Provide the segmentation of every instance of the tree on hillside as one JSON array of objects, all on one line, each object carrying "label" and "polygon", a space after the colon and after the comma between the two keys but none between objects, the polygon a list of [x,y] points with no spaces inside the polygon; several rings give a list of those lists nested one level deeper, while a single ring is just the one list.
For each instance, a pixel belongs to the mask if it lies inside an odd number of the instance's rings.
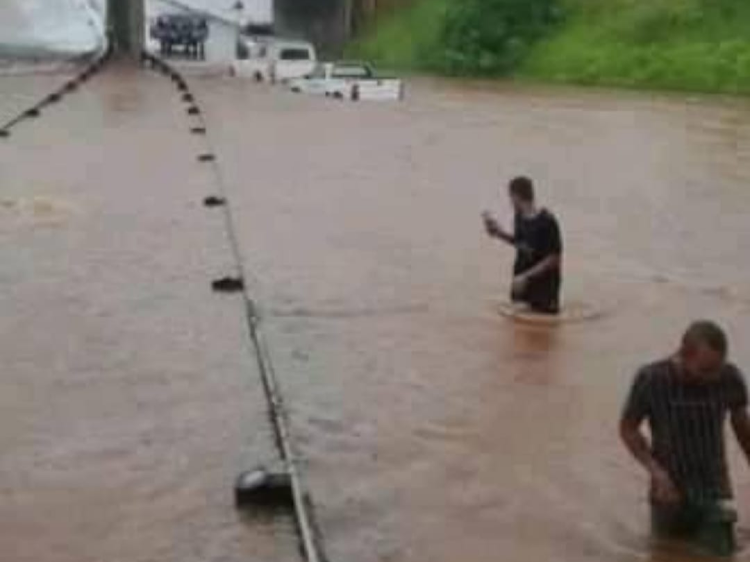
[{"label": "tree on hillside", "polygon": [[523,58],[531,44],[541,38],[561,16],[559,0],[460,0],[452,4],[447,14],[443,31],[444,55],[447,70],[458,73],[485,73],[505,74],[514,69]]}]

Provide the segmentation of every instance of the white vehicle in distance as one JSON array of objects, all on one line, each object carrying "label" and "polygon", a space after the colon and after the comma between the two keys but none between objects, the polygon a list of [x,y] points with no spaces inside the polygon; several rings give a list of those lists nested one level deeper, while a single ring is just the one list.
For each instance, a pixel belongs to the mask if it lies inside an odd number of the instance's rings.
[{"label": "white vehicle in distance", "polygon": [[353,62],[340,62],[338,63],[323,63],[318,65],[312,73],[302,78],[292,80],[288,83],[292,91],[355,101],[361,100],[372,101],[392,101],[404,99],[405,90],[403,82],[399,79],[377,77],[371,66],[365,63]]},{"label": "white vehicle in distance", "polygon": [[250,78],[260,82],[284,82],[307,75],[314,71],[317,61],[315,48],[312,44],[302,41],[286,40],[275,38],[258,38],[254,39],[241,39],[244,47],[241,51],[242,57],[235,61],[232,67],[234,75],[244,78]]}]

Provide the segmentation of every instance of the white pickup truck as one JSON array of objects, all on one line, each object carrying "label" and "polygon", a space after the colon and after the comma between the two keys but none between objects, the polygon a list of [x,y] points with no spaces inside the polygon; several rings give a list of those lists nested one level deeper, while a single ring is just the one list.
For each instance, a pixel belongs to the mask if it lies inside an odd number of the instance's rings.
[{"label": "white pickup truck", "polygon": [[319,63],[313,72],[302,78],[294,79],[289,81],[289,87],[294,92],[325,96],[339,99],[354,100],[391,101],[404,99],[405,89],[402,81],[395,78],[381,78],[376,76],[373,70],[368,64],[352,62],[341,62],[339,63]]},{"label": "white pickup truck", "polygon": [[307,42],[274,38],[264,38],[260,39],[241,39],[241,55],[232,65],[232,74],[242,78],[251,78],[259,82],[283,82],[308,75],[316,68],[316,54],[314,46]]}]

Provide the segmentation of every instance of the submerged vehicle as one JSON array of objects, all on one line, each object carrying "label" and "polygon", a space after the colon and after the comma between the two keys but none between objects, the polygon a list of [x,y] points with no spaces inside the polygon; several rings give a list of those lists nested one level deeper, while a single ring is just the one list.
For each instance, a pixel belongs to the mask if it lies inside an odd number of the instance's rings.
[{"label": "submerged vehicle", "polygon": [[310,42],[272,38],[258,37],[243,40],[242,56],[233,65],[233,72],[236,76],[255,79],[260,82],[284,82],[305,76],[314,71],[317,59],[316,50]]},{"label": "submerged vehicle", "polygon": [[291,90],[298,93],[305,93],[349,100],[393,101],[403,99],[405,95],[405,89],[402,80],[395,78],[378,77],[369,64],[358,62],[320,63],[313,72],[301,78],[290,81],[289,85]]}]

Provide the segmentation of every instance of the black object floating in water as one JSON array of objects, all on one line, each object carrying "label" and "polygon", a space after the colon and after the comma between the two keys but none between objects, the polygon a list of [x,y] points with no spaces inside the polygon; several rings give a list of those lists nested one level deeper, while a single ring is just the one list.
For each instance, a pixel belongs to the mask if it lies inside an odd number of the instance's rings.
[{"label": "black object floating in water", "polygon": [[209,153],[205,153],[198,156],[198,160],[201,162],[211,162],[216,160],[216,158],[214,154]]},{"label": "black object floating in water", "polygon": [[717,507],[709,511],[699,529],[696,537],[698,544],[706,554],[724,558],[730,557],[736,550],[735,526],[737,519],[737,514],[734,510],[721,507]]},{"label": "black object floating in water", "polygon": [[215,196],[209,196],[204,199],[204,205],[207,207],[215,207],[222,206],[226,204],[226,200],[223,198]]},{"label": "black object floating in water", "polygon": [[193,105],[187,109],[187,113],[190,115],[196,115],[200,114],[200,110],[197,106]]},{"label": "black object floating in water", "polygon": [[47,103],[55,103],[61,100],[61,93],[54,93],[50,95],[49,95],[46,100]]},{"label": "black object floating in water", "polygon": [[182,97],[182,101],[190,103],[194,102],[194,97],[193,95],[189,93],[185,93]]},{"label": "black object floating in water", "polygon": [[27,117],[34,118],[41,116],[40,115],[40,110],[37,108],[32,108],[28,110],[23,114]]},{"label": "black object floating in water", "polygon": [[0,138],[7,138],[10,136],[10,132],[6,129],[0,129]]},{"label": "black object floating in water", "polygon": [[189,131],[193,134],[198,134],[202,135],[207,133],[205,132],[207,132],[205,127],[194,127]]},{"label": "black object floating in water", "polygon": [[242,278],[226,277],[212,281],[212,289],[217,292],[241,292],[244,288],[244,282]]},{"label": "black object floating in water", "polygon": [[238,509],[252,506],[287,507],[292,506],[294,501],[290,476],[285,472],[273,472],[261,467],[254,470],[241,473],[235,483],[235,502]]}]

